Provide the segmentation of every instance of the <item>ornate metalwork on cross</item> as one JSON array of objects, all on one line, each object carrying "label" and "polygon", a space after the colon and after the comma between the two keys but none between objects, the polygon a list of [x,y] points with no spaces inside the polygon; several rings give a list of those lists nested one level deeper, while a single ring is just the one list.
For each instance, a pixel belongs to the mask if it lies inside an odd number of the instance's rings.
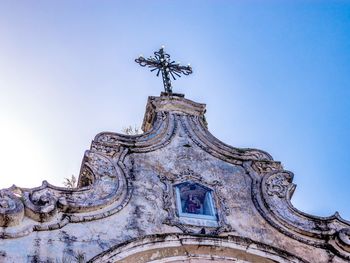
[{"label": "ornate metalwork on cross", "polygon": [[185,66],[181,66],[179,62],[171,61],[170,57],[171,56],[164,51],[164,45],[158,51],[154,52],[154,57],[144,58],[141,54],[135,61],[143,67],[149,66],[151,72],[158,70],[156,75],[159,76],[161,71],[165,93],[172,94],[172,90],[171,77],[176,81],[176,76],[181,78],[181,74],[188,75],[192,73],[192,69],[190,65]]}]

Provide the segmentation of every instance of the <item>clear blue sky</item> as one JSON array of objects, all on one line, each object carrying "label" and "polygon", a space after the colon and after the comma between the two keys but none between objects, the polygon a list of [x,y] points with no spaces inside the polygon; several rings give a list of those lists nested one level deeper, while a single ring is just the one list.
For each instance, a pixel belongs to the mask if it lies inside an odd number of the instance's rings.
[{"label": "clear blue sky", "polygon": [[266,150],[287,169],[295,173],[294,182],[298,185],[292,202],[297,208],[316,215],[329,216],[337,210],[350,221],[349,193],[350,178],[350,2],[342,1],[129,1],[28,1],[1,0],[0,5],[0,105],[1,164],[0,187],[9,187],[12,183],[24,187],[38,186],[45,179],[54,184],[61,185],[65,177],[78,174],[84,150],[88,149],[95,134],[101,131],[118,131],[130,124],[141,124],[148,95],[159,95],[163,82],[147,70],[138,66],[133,60],[141,53],[147,56],[163,44],[174,59],[193,66],[194,74],[174,82],[174,91],[185,93],[187,98],[207,104],[207,116],[210,131],[223,141],[237,147],[252,147]]}]

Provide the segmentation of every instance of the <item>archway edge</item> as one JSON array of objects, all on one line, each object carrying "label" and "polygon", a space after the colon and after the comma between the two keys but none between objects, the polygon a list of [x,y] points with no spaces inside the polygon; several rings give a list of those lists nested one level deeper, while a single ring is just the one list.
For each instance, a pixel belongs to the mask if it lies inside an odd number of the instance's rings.
[{"label": "archway edge", "polygon": [[263,263],[280,262],[307,263],[307,261],[295,256],[288,252],[275,247],[251,240],[251,239],[231,235],[227,236],[215,236],[173,233],[171,234],[162,234],[150,235],[128,241],[113,247],[103,252],[89,260],[89,262],[130,262],[134,263],[155,262],[183,262],[191,259],[191,262],[196,262],[195,260],[201,260],[197,262],[204,262],[206,260],[221,262],[230,262]]}]

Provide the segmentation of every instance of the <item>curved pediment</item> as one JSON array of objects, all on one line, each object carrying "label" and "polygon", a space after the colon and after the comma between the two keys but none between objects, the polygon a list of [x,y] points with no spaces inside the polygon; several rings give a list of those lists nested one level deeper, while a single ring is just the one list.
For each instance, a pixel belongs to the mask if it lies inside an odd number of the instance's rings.
[{"label": "curved pediment", "polygon": [[205,104],[196,103],[187,99],[182,96],[177,96],[149,97],[144,118],[143,125],[144,134],[132,136],[109,132],[104,132],[97,135],[94,140],[92,145],[96,148],[102,146],[106,148],[120,146],[129,147],[132,152],[145,152],[154,150],[164,146],[170,142],[171,138],[175,133],[177,127],[181,125],[193,142],[206,151],[211,154],[226,161],[233,162],[248,160],[256,160],[269,162],[274,160],[268,153],[261,150],[236,148],[228,145],[215,138],[207,129],[205,119]]},{"label": "curved pediment", "polygon": [[[274,161],[270,154],[258,149],[241,149],[223,143],[208,131],[205,116],[205,104],[195,103],[179,95],[164,95],[149,98],[143,123],[144,133],[139,135],[127,135],[110,132],[102,132],[95,136],[89,150],[85,152],[76,189],[53,186],[45,181],[40,187],[28,189],[14,186],[0,191],[0,238],[11,239],[30,235],[34,232],[42,233],[55,230],[55,235],[63,235],[61,229],[91,222],[86,233],[95,237],[87,240],[83,236],[79,242],[88,242],[93,248],[98,239],[97,255],[91,262],[105,262],[124,260],[131,262],[136,258],[151,256],[154,249],[161,253],[169,252],[168,261],[176,260],[176,251],[192,251],[195,256],[194,246],[203,249],[202,260],[217,251],[216,259],[235,260],[245,260],[249,262],[310,262],[285,251],[287,244],[297,244],[303,247],[323,250],[344,260],[350,260],[350,222],[343,219],[338,214],[328,217],[318,217],[306,214],[294,208],[290,201],[295,189],[292,173],[284,170],[280,162]],[[237,235],[239,226],[260,232],[268,238],[285,241],[284,249],[272,246],[272,241],[262,243],[253,231],[251,239]],[[106,221],[113,230],[113,236],[103,243],[90,227],[108,232],[103,225]],[[150,222],[150,229],[140,227],[136,230],[138,217],[142,217],[142,226]],[[158,235],[150,236],[148,230],[154,233],[154,229],[160,229]],[[193,260],[191,256],[183,254],[180,259]],[[115,224],[119,224],[120,229],[113,229]],[[199,188],[195,192],[190,186]]]},{"label": "curved pediment", "polygon": [[0,215],[0,225],[3,229],[0,235],[3,238],[16,238],[27,235],[34,231],[46,231],[59,229],[70,223],[84,222],[103,218],[111,215],[122,209],[127,203],[131,196],[131,191],[130,182],[126,171],[122,164],[123,159],[126,151],[121,148],[115,154],[112,159],[100,153],[93,151],[86,151],[83,160],[81,172],[81,182],[86,177],[90,178],[91,184],[74,189],[54,186],[44,181],[40,187],[30,189],[13,186],[11,188],[0,190],[0,197],[1,204]]},{"label": "curved pediment", "polygon": [[254,162],[247,162],[245,167],[252,178],[252,198],[256,207],[262,216],[273,226],[284,234],[294,239],[307,244],[311,244],[317,247],[326,248],[332,247],[336,254],[350,261],[350,222],[340,217],[338,213],[328,217],[320,217],[307,214],[298,210],[292,205],[291,200],[297,185],[293,184],[293,173],[280,169],[272,169],[265,173],[260,171],[254,166]]}]

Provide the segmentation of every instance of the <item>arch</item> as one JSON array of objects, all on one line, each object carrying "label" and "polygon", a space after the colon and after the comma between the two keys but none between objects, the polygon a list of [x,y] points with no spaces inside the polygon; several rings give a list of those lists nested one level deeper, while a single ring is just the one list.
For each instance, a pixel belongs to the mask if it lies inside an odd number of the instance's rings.
[{"label": "arch", "polygon": [[305,263],[308,262],[287,252],[271,246],[253,241],[253,240],[236,236],[227,236],[223,237],[200,235],[170,234],[159,234],[136,239],[130,241],[114,247],[92,258],[89,262],[106,262],[141,263],[150,262],[154,263],[167,262],[218,262],[263,263],[281,262],[286,263]]}]

